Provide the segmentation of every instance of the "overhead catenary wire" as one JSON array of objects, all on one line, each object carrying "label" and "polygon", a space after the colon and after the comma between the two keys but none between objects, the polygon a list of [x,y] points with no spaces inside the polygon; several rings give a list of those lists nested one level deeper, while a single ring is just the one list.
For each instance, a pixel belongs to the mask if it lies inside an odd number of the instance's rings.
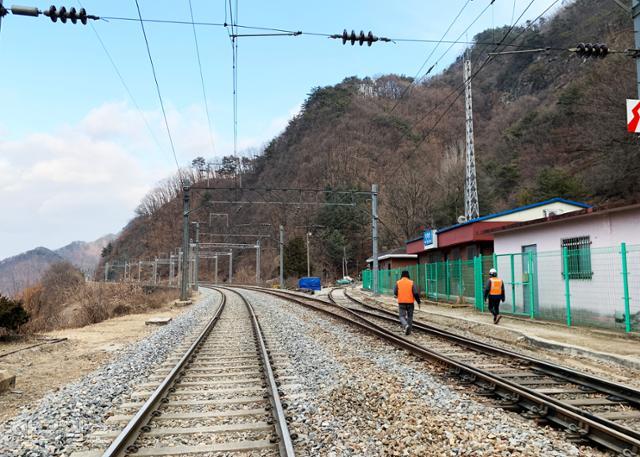
[{"label": "overhead catenary wire", "polygon": [[[451,50],[457,44],[461,43],[461,38],[466,35],[472,26],[488,11],[490,7],[494,4],[495,0],[491,0],[485,7],[461,33],[457,36],[455,40],[451,41],[450,44],[444,52],[438,57],[436,61],[428,70],[422,77],[423,78],[427,76],[436,68],[439,63]],[[419,79],[417,76],[410,84],[407,88],[409,89],[415,85]],[[394,105],[391,111],[397,107],[400,101],[403,97],[404,93]],[[473,42],[470,44],[478,44]]]},{"label": "overhead catenary wire", "polygon": [[[99,43],[122,85],[129,97],[133,105],[139,113],[150,135],[158,147],[159,151],[164,150],[150,125],[144,113],[125,80],[120,70],[99,33],[91,21],[88,25],[89,25],[93,31]],[[80,7],[84,7],[81,1],[77,0]]]},{"label": "overhead catenary wire", "polygon": [[142,32],[154,80],[157,94],[160,104],[166,129],[174,159],[178,172],[181,183],[183,182],[182,173],[178,161],[174,143],[171,133],[161,92],[155,68],[155,66],[150,49],[150,47],[143,20],[138,0],[134,0],[136,5]]},{"label": "overhead catenary wire", "polygon": [[440,39],[432,49],[416,73],[411,83],[405,87],[399,98],[389,111],[390,113],[393,112],[403,98],[406,96],[413,86],[414,83],[418,78],[422,71],[429,61],[444,39],[451,29],[455,24],[469,4],[473,0],[466,0],[462,7],[442,35]]},{"label": "overhead catenary wire", "polygon": [[[146,23],[154,23],[158,24],[212,27],[231,29],[240,29],[266,31],[280,33],[260,34],[248,34],[245,36],[309,36],[327,38],[331,37],[334,33],[315,32],[271,27],[237,24],[232,24],[227,21],[228,17],[227,15],[224,22],[193,21],[162,19],[142,19]],[[477,41],[461,40],[445,40],[430,38],[392,37],[388,41],[395,43],[423,43],[428,44],[435,43],[456,45],[457,44],[497,45],[499,42],[485,41],[481,42]],[[141,22],[138,18],[107,16],[101,16],[101,19],[118,21]],[[527,46],[515,44],[507,44],[503,43],[502,46],[518,48],[522,48]],[[566,48],[558,48],[550,47],[549,50],[560,51],[566,51]],[[241,37],[246,35],[241,35],[236,32],[232,32],[229,34]],[[226,14],[228,15],[228,9],[226,9]]]},{"label": "overhead catenary wire", "polygon": [[238,41],[237,37],[238,33],[238,29],[235,26],[238,22],[238,0],[235,0],[235,11],[234,32],[235,37],[233,41],[234,47],[234,156],[238,159],[238,153],[237,149],[238,141]]},{"label": "overhead catenary wire", "polygon": [[[388,176],[395,176],[399,169],[404,165],[404,161],[414,154],[432,133],[449,111],[454,107],[456,102],[464,92],[466,80],[462,85],[452,91],[443,101],[446,101],[455,95],[455,97],[449,104],[432,125],[430,129],[424,134],[420,140],[403,158]],[[544,11],[533,20],[528,22],[526,26],[522,29],[518,35],[511,40],[512,42],[517,40],[553,7],[561,0],[555,0],[552,4],[547,7]],[[495,52],[511,33],[517,24],[530,8],[536,0],[531,0],[515,22],[510,27],[494,49]],[[493,60],[494,56],[487,56],[483,63],[472,74],[469,79],[471,82],[484,69],[489,62]],[[443,103],[440,103],[430,110],[416,123],[408,130],[412,130],[415,125],[423,121],[427,116],[435,111]],[[386,182],[383,179],[381,183]]]},{"label": "overhead catenary wire", "polygon": [[[198,66],[202,90],[204,105],[208,126],[208,130],[211,149],[212,157],[215,153],[215,150],[212,129],[212,123],[208,103],[203,72],[198,39],[195,23],[192,26],[195,47]],[[192,4],[192,0],[188,0],[191,21],[194,22],[194,17]]]},{"label": "overhead catenary wire", "polygon": [[[235,12],[232,4],[232,0],[228,0],[229,16],[231,29],[228,33],[232,51],[232,71],[233,93],[233,156],[240,169],[240,160],[238,156],[238,34],[238,28],[237,24],[238,20],[238,0],[235,0]],[[237,175],[240,180],[240,187],[242,187],[242,178],[239,168]],[[227,5],[227,1],[225,0],[225,9]],[[227,14],[225,10],[225,17],[227,17]]]}]

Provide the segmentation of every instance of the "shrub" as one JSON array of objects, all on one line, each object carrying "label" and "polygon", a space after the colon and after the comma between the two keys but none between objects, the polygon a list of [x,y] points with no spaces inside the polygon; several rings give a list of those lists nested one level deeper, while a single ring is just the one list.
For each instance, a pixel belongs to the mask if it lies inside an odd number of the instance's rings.
[{"label": "shrub", "polygon": [[41,282],[47,301],[54,303],[61,303],[65,301],[75,293],[85,282],[82,272],[68,262],[60,262],[50,266],[43,276]]},{"label": "shrub", "polygon": [[20,326],[28,322],[29,318],[29,315],[23,307],[22,301],[18,300],[13,300],[0,295],[0,327],[15,331],[18,330]]}]

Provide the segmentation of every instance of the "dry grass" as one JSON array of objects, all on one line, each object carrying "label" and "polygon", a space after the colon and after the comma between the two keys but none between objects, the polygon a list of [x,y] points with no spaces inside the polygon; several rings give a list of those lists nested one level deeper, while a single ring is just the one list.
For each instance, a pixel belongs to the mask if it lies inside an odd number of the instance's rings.
[{"label": "dry grass", "polygon": [[46,288],[42,285],[35,286],[24,291],[23,296],[25,307],[32,317],[30,321],[23,329],[28,332],[38,332],[66,328],[80,327],[122,315],[142,312],[152,309],[156,309],[172,300],[177,298],[177,291],[173,289],[143,286],[129,283],[104,283],[88,282],[79,285],[75,284],[69,289],[61,290],[58,284],[56,292],[49,294]]}]

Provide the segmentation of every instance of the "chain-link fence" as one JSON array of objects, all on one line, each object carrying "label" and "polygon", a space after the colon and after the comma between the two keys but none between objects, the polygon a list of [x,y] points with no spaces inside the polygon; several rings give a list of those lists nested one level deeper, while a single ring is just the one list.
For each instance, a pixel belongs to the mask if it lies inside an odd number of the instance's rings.
[{"label": "chain-link fence", "polygon": [[[399,269],[379,270],[378,279],[380,293],[392,295],[395,284],[403,270],[407,269],[423,295],[432,300],[474,304],[479,311],[485,312],[484,291],[490,268],[495,267],[505,286],[505,301],[500,308],[502,313],[565,323],[569,325],[586,325],[629,331],[640,331],[640,245],[628,246],[624,243],[616,247],[594,248],[577,238],[566,242],[561,251],[536,252],[535,247],[524,247],[522,252],[489,256],[479,256],[471,260],[458,260],[420,264]],[[363,288],[371,290],[373,279],[372,270],[364,270],[363,275]]]}]

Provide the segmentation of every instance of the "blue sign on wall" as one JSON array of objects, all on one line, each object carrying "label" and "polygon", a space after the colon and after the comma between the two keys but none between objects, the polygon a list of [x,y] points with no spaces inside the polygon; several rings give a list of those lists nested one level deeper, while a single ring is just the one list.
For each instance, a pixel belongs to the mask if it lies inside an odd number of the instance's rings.
[{"label": "blue sign on wall", "polygon": [[423,244],[425,248],[429,247],[429,246],[433,245],[433,231],[429,229],[430,230],[425,230],[423,234]]}]

